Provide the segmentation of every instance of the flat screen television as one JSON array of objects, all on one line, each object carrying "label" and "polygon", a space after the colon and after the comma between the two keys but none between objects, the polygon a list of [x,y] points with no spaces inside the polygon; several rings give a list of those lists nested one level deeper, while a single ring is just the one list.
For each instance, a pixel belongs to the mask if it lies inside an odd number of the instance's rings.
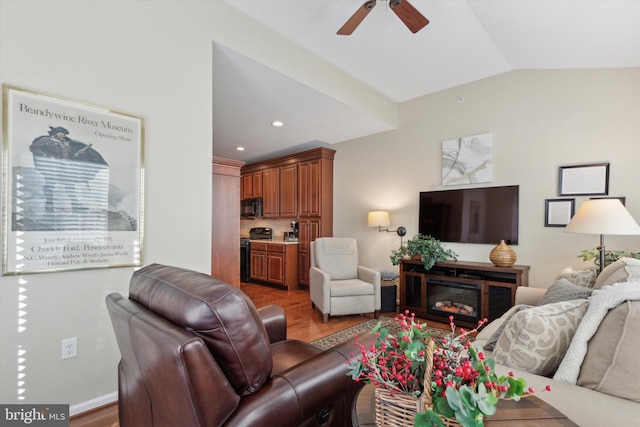
[{"label": "flat screen television", "polygon": [[477,243],[484,244],[496,244],[503,240],[510,245],[518,244],[519,185],[508,186],[459,189],[421,192],[419,210],[419,233],[431,236],[443,242]]}]

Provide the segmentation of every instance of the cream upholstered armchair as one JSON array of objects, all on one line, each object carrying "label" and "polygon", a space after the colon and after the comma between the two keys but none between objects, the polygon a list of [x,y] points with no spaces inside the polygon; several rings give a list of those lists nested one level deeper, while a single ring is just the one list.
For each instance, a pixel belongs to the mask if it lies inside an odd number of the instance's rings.
[{"label": "cream upholstered armchair", "polygon": [[377,318],[381,307],[380,272],[369,268],[358,265],[358,255],[356,239],[350,238],[325,237],[317,239],[311,243],[311,265],[309,278],[312,307],[316,307],[323,313],[323,322],[327,323],[329,315],[339,315],[371,313]]}]

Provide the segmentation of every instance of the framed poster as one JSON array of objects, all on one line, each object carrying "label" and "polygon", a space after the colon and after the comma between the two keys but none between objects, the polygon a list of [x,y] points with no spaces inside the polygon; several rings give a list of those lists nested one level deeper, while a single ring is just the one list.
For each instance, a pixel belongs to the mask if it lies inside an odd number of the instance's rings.
[{"label": "framed poster", "polygon": [[563,227],[568,224],[575,212],[575,199],[545,199],[545,227]]},{"label": "framed poster", "polygon": [[589,195],[608,195],[609,175],[609,163],[591,164],[567,166],[562,166],[559,168],[558,191],[558,196]]},{"label": "framed poster", "polygon": [[42,94],[3,84],[3,137],[3,210],[2,275],[8,275],[94,268],[137,266],[143,264],[144,123],[142,118],[128,114],[55,96]]}]

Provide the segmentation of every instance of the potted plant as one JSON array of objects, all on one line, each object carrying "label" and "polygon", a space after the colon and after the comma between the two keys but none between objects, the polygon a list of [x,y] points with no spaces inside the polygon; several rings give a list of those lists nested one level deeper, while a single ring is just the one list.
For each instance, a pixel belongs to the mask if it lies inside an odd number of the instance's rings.
[{"label": "potted plant", "polygon": [[438,262],[446,261],[448,259],[457,259],[457,254],[449,249],[444,249],[440,241],[430,236],[418,233],[412,238],[403,243],[398,249],[392,251],[390,258],[393,265],[399,265],[403,258],[412,257],[419,255],[427,271]]},{"label": "potted plant", "polygon": [[[601,267],[603,268],[621,258],[631,258],[640,259],[640,252],[633,252],[617,251],[605,250],[604,254],[605,266]],[[592,248],[583,250],[578,257],[585,261],[593,260],[595,265],[599,268],[599,271],[601,271],[600,266],[600,254],[598,248]]]}]

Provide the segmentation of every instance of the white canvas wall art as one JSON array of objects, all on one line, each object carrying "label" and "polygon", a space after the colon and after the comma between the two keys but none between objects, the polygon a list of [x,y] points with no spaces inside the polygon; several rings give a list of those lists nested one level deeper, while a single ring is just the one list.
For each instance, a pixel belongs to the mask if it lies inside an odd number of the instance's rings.
[{"label": "white canvas wall art", "polygon": [[476,135],[448,140],[442,141],[442,185],[457,185],[492,182],[492,134],[490,133]]}]

